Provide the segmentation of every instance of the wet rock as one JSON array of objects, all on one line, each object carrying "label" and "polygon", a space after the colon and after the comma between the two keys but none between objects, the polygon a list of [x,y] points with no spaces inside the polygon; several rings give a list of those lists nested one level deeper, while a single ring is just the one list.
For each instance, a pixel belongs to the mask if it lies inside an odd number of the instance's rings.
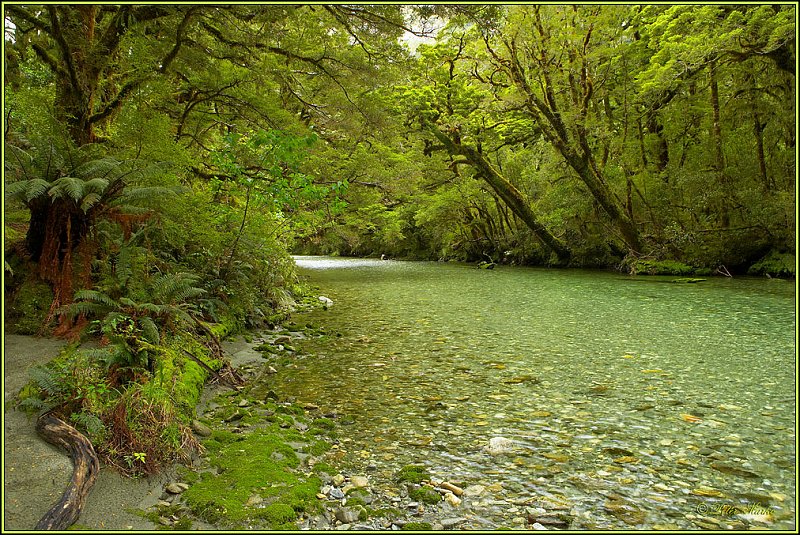
[{"label": "wet rock", "polygon": [[207,437],[212,435],[212,429],[198,420],[193,420],[191,427],[194,433],[202,437]]},{"label": "wet rock", "polygon": [[292,342],[292,338],[288,336],[282,335],[284,336],[279,336],[275,338],[276,339],[272,341],[274,345],[282,344],[286,344]]},{"label": "wet rock", "polygon": [[549,529],[541,524],[541,523],[535,522],[530,527],[534,530],[547,530]]},{"label": "wet rock", "polygon": [[508,438],[502,437],[493,437],[489,442],[485,449],[489,454],[494,455],[498,455],[512,452],[514,450],[515,446],[514,442]]},{"label": "wet rock", "polygon": [[613,500],[607,500],[604,505],[604,510],[628,525],[638,525],[643,523],[647,515],[630,503],[620,499],[615,499]]},{"label": "wet rock", "polygon": [[478,484],[474,484],[476,485],[471,485],[467,486],[464,490],[464,496],[471,497],[475,497],[480,495],[486,490],[485,486]]},{"label": "wet rock", "polygon": [[562,517],[545,515],[541,515],[534,518],[530,516],[528,518],[529,523],[538,523],[549,528],[552,527],[562,529],[568,527],[569,522]]},{"label": "wet rock", "polygon": [[762,477],[757,474],[748,470],[743,469],[736,465],[722,462],[711,462],[711,467],[719,471],[727,474],[734,475],[740,477],[757,479]]},{"label": "wet rock", "polygon": [[446,518],[439,520],[443,530],[449,530],[453,529],[461,524],[467,520],[465,518],[457,517],[452,518]]},{"label": "wet rock", "polygon": [[333,301],[329,298],[325,296],[319,296],[318,298],[321,303],[322,303],[324,307],[329,307],[333,305]]}]

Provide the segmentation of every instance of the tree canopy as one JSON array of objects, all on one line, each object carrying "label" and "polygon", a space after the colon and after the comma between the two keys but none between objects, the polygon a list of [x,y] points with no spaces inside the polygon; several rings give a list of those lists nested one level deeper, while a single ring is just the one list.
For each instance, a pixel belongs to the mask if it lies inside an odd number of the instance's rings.
[{"label": "tree canopy", "polygon": [[46,5],[7,3],[5,9],[4,126],[8,244],[37,265],[37,274],[56,290],[52,314],[74,300],[74,292],[96,286],[109,276],[97,264],[134,245],[164,272],[192,272],[207,292],[206,310],[236,302],[243,317],[264,314],[253,294],[267,295],[274,305],[286,298],[291,252],[392,256],[639,269],[648,262],[675,261],[703,270],[763,271],[795,251],[795,5],[491,5],[487,6],[321,5]]}]

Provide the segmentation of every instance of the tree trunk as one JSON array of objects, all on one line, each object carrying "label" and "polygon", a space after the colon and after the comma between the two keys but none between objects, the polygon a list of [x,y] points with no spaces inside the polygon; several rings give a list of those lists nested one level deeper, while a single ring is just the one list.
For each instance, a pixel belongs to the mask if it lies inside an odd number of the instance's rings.
[{"label": "tree trunk", "polygon": [[729,194],[725,174],[725,168],[723,150],[723,143],[722,139],[718,84],[716,72],[716,60],[711,60],[709,64],[710,88],[710,92],[712,111],[712,134],[711,138],[712,142],[714,159],[713,164],[719,185],[722,189],[723,197],[720,204],[720,220],[722,228],[728,228],[730,224],[729,209],[725,197]]},{"label": "tree trunk", "polygon": [[433,134],[448,150],[452,154],[464,156],[475,169],[480,177],[490,186],[505,203],[534,233],[540,241],[557,255],[559,263],[566,264],[570,261],[571,254],[567,247],[545,227],[539,221],[521,192],[503,176],[475,149],[456,143],[433,125],[429,125],[429,129]]},{"label": "tree trunk", "polygon": [[43,438],[54,445],[66,449],[72,459],[74,468],[70,482],[59,500],[41,519],[36,526],[35,530],[66,530],[77,520],[83,509],[87,496],[95,482],[99,471],[99,461],[91,442],[83,435],[60,419],[47,412],[37,420],[36,429]]}]

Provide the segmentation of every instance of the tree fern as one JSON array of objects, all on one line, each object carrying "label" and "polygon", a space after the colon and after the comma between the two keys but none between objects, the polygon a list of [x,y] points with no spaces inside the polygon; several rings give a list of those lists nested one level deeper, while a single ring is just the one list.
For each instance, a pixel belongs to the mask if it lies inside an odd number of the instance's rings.
[{"label": "tree fern", "polygon": [[78,178],[70,176],[66,176],[60,178],[53,182],[51,186],[48,190],[48,195],[53,199],[64,198],[68,198],[78,203],[80,202],[84,195],[84,181]]}]

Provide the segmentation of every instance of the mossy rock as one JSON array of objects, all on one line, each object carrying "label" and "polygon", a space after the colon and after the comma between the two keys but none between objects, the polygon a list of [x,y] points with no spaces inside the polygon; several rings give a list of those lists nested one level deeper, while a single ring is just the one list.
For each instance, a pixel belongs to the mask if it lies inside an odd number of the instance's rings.
[{"label": "mossy rock", "polygon": [[418,484],[426,480],[430,480],[431,476],[427,469],[424,465],[407,465],[400,469],[395,476],[395,480],[398,482],[409,482]]},{"label": "mossy rock", "polygon": [[670,281],[673,283],[692,284],[706,281],[708,279],[700,278],[695,278],[685,277],[683,278],[677,278]]},{"label": "mossy rock", "polygon": [[407,522],[400,530],[409,531],[428,531],[432,530],[432,525],[427,522]]},{"label": "mossy rock", "polygon": [[431,487],[423,486],[409,489],[409,496],[412,500],[422,502],[431,505],[437,505],[442,499],[441,495]]}]

